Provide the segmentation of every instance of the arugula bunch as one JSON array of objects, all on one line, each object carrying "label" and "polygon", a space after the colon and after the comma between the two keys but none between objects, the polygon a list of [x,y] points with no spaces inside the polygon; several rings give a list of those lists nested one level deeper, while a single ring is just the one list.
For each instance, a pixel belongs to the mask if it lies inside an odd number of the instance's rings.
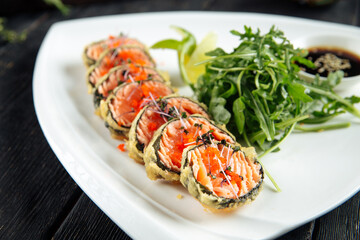
[{"label": "arugula bunch", "polygon": [[[343,98],[334,92],[334,87],[339,84],[343,76],[341,71],[330,74],[327,80],[321,80],[317,75],[313,82],[306,82],[300,79],[298,73],[300,69],[299,64],[314,68],[314,64],[306,58],[308,52],[303,49],[295,49],[283,32],[272,26],[268,33],[261,35],[260,30],[254,32],[251,27],[244,26],[243,33],[234,30],[230,32],[240,38],[240,45],[228,54],[223,49],[218,48],[207,53],[211,58],[197,64],[206,64],[205,73],[201,75],[195,84],[191,84],[186,77],[186,72],[183,66],[185,57],[190,57],[193,50],[197,46],[193,35],[182,28],[183,41],[171,40],[163,40],[153,46],[155,48],[163,48],[174,49],[178,51],[180,70],[184,81],[191,86],[198,100],[206,104],[212,117],[217,123],[225,124],[232,133],[237,135],[237,139],[243,140],[250,146],[254,146],[262,149],[259,158],[270,152],[279,150],[279,146],[293,130],[304,131],[320,131],[339,128],[350,127],[349,122],[326,125],[324,123],[341,114],[349,112],[360,119],[360,111],[353,105],[360,102],[360,97],[354,96]],[[271,176],[264,168],[266,174],[270,179],[278,191],[281,191]],[[304,124],[321,124],[311,127],[304,127]]]},{"label": "arugula bunch", "polygon": [[316,131],[349,126],[349,123],[317,127],[308,129],[297,125],[297,123],[323,123],[338,115],[347,111],[360,118],[360,114],[353,104],[360,102],[360,98],[355,96],[343,99],[332,90],[340,81],[342,77],[342,72],[332,73],[326,81],[322,81],[317,77],[313,83],[307,83],[299,79],[298,73],[301,68],[296,64],[300,63],[309,67],[314,67],[312,62],[306,59],[307,51],[302,49],[295,49],[282,32],[273,26],[266,35],[261,35],[259,29],[254,33],[250,27],[244,26],[244,33],[233,30],[232,34],[240,38],[240,44],[230,54],[219,48],[207,53],[212,58],[200,64],[206,64],[206,72],[198,80],[194,87],[194,91],[199,101],[204,102],[209,108],[210,113],[216,122],[227,125],[229,129],[236,130],[239,136],[251,146],[255,145],[261,148],[263,152],[260,157],[269,152],[276,150],[280,144],[295,128],[302,131]]}]

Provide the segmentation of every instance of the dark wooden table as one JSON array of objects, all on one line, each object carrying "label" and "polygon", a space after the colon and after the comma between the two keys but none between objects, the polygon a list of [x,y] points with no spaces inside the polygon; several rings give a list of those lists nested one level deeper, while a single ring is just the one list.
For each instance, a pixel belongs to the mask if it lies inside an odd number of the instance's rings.
[{"label": "dark wooden table", "polygon": [[[32,97],[32,78],[35,60],[41,43],[49,28],[53,23],[63,20],[105,15],[128,13],[158,11],[191,10],[235,11],[280,14],[360,26],[360,0],[341,0],[332,5],[324,7],[312,7],[301,5],[289,0],[209,0],[205,1],[193,0],[176,1],[172,0],[146,0],[92,2],[86,1],[64,1],[72,4],[70,14],[65,17],[59,11],[48,7],[39,1],[30,6],[28,2],[23,0],[6,1],[0,2],[0,15],[7,15],[7,27],[19,31],[27,30],[27,38],[24,42],[12,44],[0,41],[0,162],[0,239],[130,239],[130,237],[111,221],[82,191],[68,174],[50,148],[40,128],[35,114]],[[359,239],[359,212],[360,192],[334,210],[323,216],[306,224],[278,239]]]}]

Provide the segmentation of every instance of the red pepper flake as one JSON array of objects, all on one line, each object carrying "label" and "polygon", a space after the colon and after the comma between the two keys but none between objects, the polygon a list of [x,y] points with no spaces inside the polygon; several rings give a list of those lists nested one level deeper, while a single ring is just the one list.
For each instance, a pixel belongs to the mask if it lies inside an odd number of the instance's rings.
[{"label": "red pepper flake", "polygon": [[124,152],[126,151],[125,146],[125,144],[119,144],[117,148],[121,151]]}]

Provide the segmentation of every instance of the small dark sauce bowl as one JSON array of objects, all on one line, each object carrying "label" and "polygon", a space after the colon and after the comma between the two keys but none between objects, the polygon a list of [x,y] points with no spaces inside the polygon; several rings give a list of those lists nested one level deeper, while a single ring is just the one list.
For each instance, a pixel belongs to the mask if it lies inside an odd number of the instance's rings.
[{"label": "small dark sauce bowl", "polygon": [[[311,36],[300,39],[294,41],[294,47],[306,49],[309,51],[309,56],[313,58],[312,61],[315,61],[320,55],[322,56],[326,53],[331,53],[342,59],[349,59],[351,67],[343,70],[345,75],[340,84],[333,89],[338,92],[341,92],[353,89],[355,86],[360,85],[360,38],[353,36],[346,36],[324,35],[318,35],[316,36]],[[314,80],[317,70],[308,69],[304,68],[304,71],[299,71],[299,77],[304,80],[310,82]],[[320,75],[320,79],[326,80],[327,72]]]}]

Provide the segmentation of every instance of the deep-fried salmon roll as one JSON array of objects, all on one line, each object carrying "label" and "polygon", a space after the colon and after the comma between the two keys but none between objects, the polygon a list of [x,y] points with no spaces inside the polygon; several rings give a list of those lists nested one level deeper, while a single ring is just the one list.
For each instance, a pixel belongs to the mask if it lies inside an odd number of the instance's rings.
[{"label": "deep-fried salmon roll", "polygon": [[144,153],[144,158],[147,176],[153,180],[160,178],[170,181],[179,181],[180,177],[180,173],[182,156],[183,151],[186,147],[203,143],[210,143],[214,141],[224,141],[233,144],[236,142],[235,137],[225,129],[222,128],[216,125],[210,120],[202,116],[196,115],[192,115],[187,117],[184,116],[170,121],[161,126],[155,133]]},{"label": "deep-fried salmon roll", "polygon": [[231,209],[242,205],[255,199],[262,187],[263,180],[264,176],[262,166],[256,160],[256,154],[254,148],[242,148],[238,145],[231,145],[219,142],[215,142],[189,147],[183,151],[180,181],[187,189],[191,195],[200,201],[204,206],[216,209]]},{"label": "deep-fried salmon roll", "polygon": [[170,96],[162,99],[156,102],[151,103],[147,106],[138,114],[131,127],[129,135],[129,140],[127,143],[127,148],[129,152],[129,156],[138,162],[143,164],[143,155],[145,147],[147,146],[152,138],[155,131],[162,125],[173,118],[177,117],[184,112],[185,115],[199,114],[207,118],[210,118],[206,110],[206,106],[195,101],[189,98],[180,96]]},{"label": "deep-fried salmon roll", "polygon": [[146,81],[126,83],[119,86],[114,91],[106,100],[101,102],[100,110],[102,118],[105,120],[105,124],[110,131],[112,137],[121,140],[127,139],[130,128],[133,121],[141,109],[150,102],[154,102],[157,98],[166,96],[172,94],[173,90],[168,85],[163,82],[152,80],[146,80]]},{"label": "deep-fried salmon roll", "polygon": [[88,70],[87,75],[87,81],[88,85],[89,93],[93,93],[95,87],[98,83],[100,79],[108,73],[110,69],[116,66],[127,64],[134,64],[138,66],[145,66],[154,68],[156,66],[154,61],[148,53],[142,49],[137,47],[127,47],[122,47],[114,48],[105,50],[95,64],[91,66]]},{"label": "deep-fried salmon roll", "polygon": [[131,82],[149,80],[155,80],[163,82],[168,81],[156,69],[148,67],[143,66],[139,66],[132,64],[126,64],[124,65],[116,66],[109,71],[105,76],[100,79],[95,87],[94,94],[94,105],[97,113],[99,108],[101,100],[105,100],[112,92],[116,87],[126,82]]},{"label": "deep-fried salmon roll", "polygon": [[89,67],[94,64],[98,60],[100,56],[106,49],[119,47],[122,46],[128,46],[137,47],[141,48],[145,50],[146,49],[145,45],[140,42],[136,39],[130,38],[122,34],[118,36],[110,36],[106,39],[91,43],[84,48],[83,54],[83,58],[84,64],[88,67]]}]

